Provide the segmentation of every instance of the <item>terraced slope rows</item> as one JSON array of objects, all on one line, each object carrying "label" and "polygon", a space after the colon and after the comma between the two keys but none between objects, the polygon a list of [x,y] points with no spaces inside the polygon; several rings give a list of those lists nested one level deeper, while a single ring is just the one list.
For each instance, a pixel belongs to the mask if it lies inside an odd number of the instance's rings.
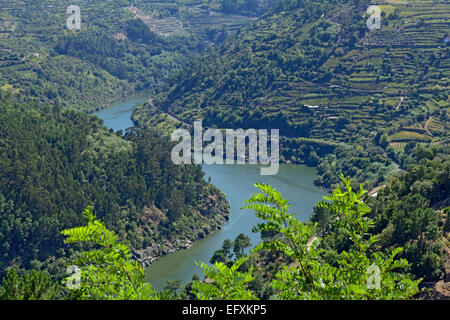
[{"label": "terraced slope rows", "polygon": [[[252,18],[249,13],[227,14],[221,12],[220,2],[215,0],[201,1],[180,1],[172,4],[150,0],[141,1],[123,0],[55,1],[51,0],[35,1],[2,0],[0,16],[0,88],[34,97],[42,101],[88,111],[103,108],[113,101],[137,90],[152,88],[160,84],[173,72],[179,69],[192,57],[204,51],[209,46],[224,39],[230,31],[248,23]],[[81,30],[68,30],[66,25],[68,5],[78,5],[81,11]],[[188,21],[197,21],[198,14],[207,22],[208,26],[198,26]]]}]

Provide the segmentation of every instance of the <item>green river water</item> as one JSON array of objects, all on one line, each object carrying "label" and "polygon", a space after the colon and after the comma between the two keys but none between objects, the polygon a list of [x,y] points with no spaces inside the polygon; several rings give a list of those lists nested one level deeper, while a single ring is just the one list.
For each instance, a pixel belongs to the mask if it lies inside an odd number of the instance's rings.
[{"label": "green river water", "polygon": [[[299,219],[303,221],[308,219],[312,213],[313,206],[327,193],[315,186],[313,182],[317,174],[315,169],[300,165],[281,164],[278,174],[271,176],[260,176],[259,165],[245,165],[203,165],[206,181],[211,177],[211,182],[225,193],[231,208],[230,219],[221,230],[195,243],[192,248],[176,252],[160,258],[146,269],[146,279],[151,282],[154,288],[158,290],[162,289],[167,280],[182,279],[184,283],[190,282],[193,274],[201,274],[200,268],[195,265],[195,261],[208,262],[214,251],[221,247],[223,241],[227,238],[233,240],[240,233],[244,233],[250,237],[253,246],[257,244],[260,239],[259,234],[252,233],[252,228],[258,221],[254,213],[248,210],[240,209],[251,194],[257,192],[254,183],[259,182],[268,183],[277,189],[290,203],[292,212],[296,214]],[[134,125],[130,118],[133,108],[144,102],[147,97],[141,93],[130,97],[95,114],[104,120],[106,126],[115,130],[123,130]]]}]

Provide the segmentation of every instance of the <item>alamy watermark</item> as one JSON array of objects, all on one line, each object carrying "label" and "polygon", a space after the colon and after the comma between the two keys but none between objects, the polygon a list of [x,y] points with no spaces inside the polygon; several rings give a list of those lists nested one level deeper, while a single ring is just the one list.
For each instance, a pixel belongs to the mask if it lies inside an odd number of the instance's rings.
[{"label": "alamy watermark", "polygon": [[[369,15],[366,22],[367,26],[370,30],[381,29],[381,8],[377,5],[369,5],[366,11],[366,15]],[[67,9],[67,14],[71,15],[67,18],[66,25],[69,30],[77,30],[81,29],[81,11],[79,6],[75,5],[70,5]]]},{"label": "alamy watermark", "polygon": [[[260,168],[260,175],[274,175],[278,173],[279,165],[279,129],[270,129],[270,155],[269,157],[268,138],[268,129],[235,129],[225,129],[225,164],[245,164],[247,158],[249,164],[261,164],[265,165],[270,164],[270,166]],[[215,129],[207,129],[203,135],[202,121],[194,121],[194,135],[193,140],[190,132],[185,129],[176,129],[171,136],[171,141],[180,141],[172,150],[171,157],[174,164],[224,164],[224,136],[221,130]],[[204,142],[212,142],[206,146],[203,150]],[[246,151],[248,148],[248,157],[246,157]],[[246,143],[248,138],[248,146]]]},{"label": "alamy watermark", "polygon": [[380,268],[377,265],[373,264],[368,267],[366,272],[368,276],[366,284],[368,289],[371,290],[375,289],[378,290],[381,288],[381,272]]},{"label": "alamy watermark", "polygon": [[67,14],[71,15],[67,18],[66,25],[69,30],[74,30],[74,29],[78,30],[81,29],[81,11],[79,6],[75,5],[70,5],[67,9]]}]

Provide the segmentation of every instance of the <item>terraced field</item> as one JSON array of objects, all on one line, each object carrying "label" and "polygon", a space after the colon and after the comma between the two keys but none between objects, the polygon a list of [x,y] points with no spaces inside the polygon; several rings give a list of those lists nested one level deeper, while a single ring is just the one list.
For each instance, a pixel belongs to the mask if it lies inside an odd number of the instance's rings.
[{"label": "terraced field", "polygon": [[[199,1],[194,0],[169,2],[148,0],[139,2],[134,8],[126,8],[130,11],[137,17],[141,18],[150,27],[152,31],[164,36],[186,34],[191,34],[201,38],[206,38],[216,41],[240,29],[256,18],[254,16],[234,14],[224,14],[221,9],[220,1],[215,0]],[[260,0],[258,5],[262,8],[267,6],[268,2],[264,0]]]},{"label": "terraced field", "polygon": [[183,23],[178,19],[174,17],[160,18],[156,18],[146,14],[144,11],[136,7],[127,7],[126,10],[133,14],[134,18],[140,19],[149,26],[150,30],[162,36],[182,35],[187,33],[183,27]]},{"label": "terraced field", "polygon": [[[377,124],[388,128],[393,119],[400,127],[407,127],[412,120],[424,125],[430,117],[430,131],[415,135],[401,134],[401,141],[429,141],[431,131],[438,135],[448,131],[448,121],[438,116],[431,119],[430,113],[449,113],[450,103],[448,95],[450,91],[450,59],[448,43],[444,42],[450,29],[450,2],[416,1],[413,6],[412,1],[377,1],[386,14],[381,30],[372,31],[357,43],[356,48],[340,56],[333,53],[321,68],[334,73],[329,85],[308,82],[301,79],[294,80],[290,79],[279,84],[283,89],[264,101],[265,106],[282,106],[284,112],[298,116],[298,120],[303,116],[297,109],[299,104],[319,106],[313,110],[315,123],[320,124],[325,118],[330,122],[338,120],[342,115],[350,116],[356,129],[361,124]],[[345,10],[339,14],[331,14],[323,18],[339,25],[338,21],[345,19]],[[406,110],[414,115],[424,112],[429,114],[426,119],[402,119]],[[312,137],[323,138],[327,136],[320,126],[312,132]],[[348,74],[335,72],[338,66],[352,71]],[[398,135],[391,135],[393,143],[398,140]],[[429,67],[425,67],[424,60],[431,62]],[[305,29],[305,35],[308,30],[308,25]]]}]

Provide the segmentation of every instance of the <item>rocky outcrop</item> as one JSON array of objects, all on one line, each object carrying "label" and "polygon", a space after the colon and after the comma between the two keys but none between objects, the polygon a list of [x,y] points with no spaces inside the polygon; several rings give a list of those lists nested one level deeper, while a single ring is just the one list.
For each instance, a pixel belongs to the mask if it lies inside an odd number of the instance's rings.
[{"label": "rocky outcrop", "polygon": [[174,252],[178,250],[192,248],[193,242],[189,240],[181,241],[177,240],[174,242],[166,241],[161,244],[153,244],[143,249],[133,251],[133,258],[137,260],[143,267],[147,267],[151,265],[155,261],[161,257]]}]

